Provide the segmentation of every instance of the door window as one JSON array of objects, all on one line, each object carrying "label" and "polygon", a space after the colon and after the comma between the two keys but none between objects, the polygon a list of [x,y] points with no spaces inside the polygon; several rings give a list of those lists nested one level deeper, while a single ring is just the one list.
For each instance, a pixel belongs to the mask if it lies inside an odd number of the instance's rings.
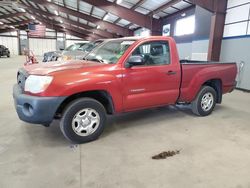
[{"label": "door window", "polygon": [[168,42],[162,41],[152,42],[145,43],[137,47],[132,54],[134,56],[138,56],[138,55],[143,57],[144,65],[148,66],[157,65],[163,65],[170,64],[170,53],[169,46]]}]

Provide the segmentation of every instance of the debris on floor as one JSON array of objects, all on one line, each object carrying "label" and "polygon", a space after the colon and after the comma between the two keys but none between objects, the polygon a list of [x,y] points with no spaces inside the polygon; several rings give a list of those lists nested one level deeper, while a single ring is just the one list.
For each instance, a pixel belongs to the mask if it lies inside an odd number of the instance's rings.
[{"label": "debris on floor", "polygon": [[71,146],[70,144],[70,148],[74,151],[76,151],[78,147],[78,145],[76,144],[72,144]]},{"label": "debris on floor", "polygon": [[152,159],[157,159],[155,160],[162,159],[166,159],[167,157],[171,157],[180,153],[180,150],[175,150],[177,151],[165,151],[158,154],[154,156],[152,156]]}]

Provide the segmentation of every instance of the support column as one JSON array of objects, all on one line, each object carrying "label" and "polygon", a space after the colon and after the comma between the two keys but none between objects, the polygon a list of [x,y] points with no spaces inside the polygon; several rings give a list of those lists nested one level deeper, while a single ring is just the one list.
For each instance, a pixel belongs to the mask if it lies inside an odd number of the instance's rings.
[{"label": "support column", "polygon": [[151,35],[154,36],[161,36],[162,34],[163,25],[163,21],[160,19],[158,20],[152,19],[152,24]]},{"label": "support column", "polygon": [[221,46],[222,42],[224,29],[225,19],[225,13],[216,13],[212,16],[211,25],[210,35],[209,42],[208,57],[208,61],[219,61],[220,59]]},{"label": "support column", "polygon": [[226,12],[227,4],[227,0],[214,0],[213,4],[214,6],[214,15],[212,16],[210,34],[209,43],[208,56],[208,60],[211,61],[219,61],[220,59],[221,46],[223,37],[224,28]]},{"label": "support column", "polygon": [[20,31],[18,28],[17,33],[17,39],[18,51],[18,55],[22,55],[21,52],[21,43],[20,39],[21,41],[20,36]]}]

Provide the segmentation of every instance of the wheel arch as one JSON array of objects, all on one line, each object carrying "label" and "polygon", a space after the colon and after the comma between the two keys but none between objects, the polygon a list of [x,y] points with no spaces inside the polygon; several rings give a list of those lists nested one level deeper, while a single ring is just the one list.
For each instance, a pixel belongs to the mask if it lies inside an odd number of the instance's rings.
[{"label": "wheel arch", "polygon": [[115,112],[115,110],[113,100],[111,95],[107,91],[103,90],[94,90],[90,91],[86,91],[77,93],[67,97],[61,104],[57,110],[55,115],[56,117],[60,117],[64,110],[67,105],[76,99],[82,98],[86,97],[91,98],[96,100],[102,104],[106,110],[107,114],[114,114]]},{"label": "wheel arch", "polygon": [[216,102],[219,103],[223,102],[222,101],[222,80],[217,78],[216,79],[212,79],[208,80],[201,85],[204,86],[209,86],[213,88],[214,89],[215,89],[217,96]]}]

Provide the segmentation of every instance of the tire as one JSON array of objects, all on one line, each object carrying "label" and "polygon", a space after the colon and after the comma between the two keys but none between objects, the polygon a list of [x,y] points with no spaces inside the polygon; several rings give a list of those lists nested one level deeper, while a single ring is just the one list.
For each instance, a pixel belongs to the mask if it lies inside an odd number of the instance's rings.
[{"label": "tire", "polygon": [[74,143],[84,143],[96,140],[100,136],[104,129],[106,122],[106,111],[103,105],[99,102],[98,101],[91,98],[81,98],[75,100],[68,105],[65,110],[62,116],[62,118],[60,122],[60,128],[64,136],[70,141]]},{"label": "tire", "polygon": [[209,86],[203,86],[196,97],[196,98],[191,104],[192,108],[192,112],[195,114],[199,116],[206,116],[212,113],[213,110],[216,104],[217,98],[216,90]]},{"label": "tire", "polygon": [[10,58],[10,54],[8,54],[7,57]]}]

